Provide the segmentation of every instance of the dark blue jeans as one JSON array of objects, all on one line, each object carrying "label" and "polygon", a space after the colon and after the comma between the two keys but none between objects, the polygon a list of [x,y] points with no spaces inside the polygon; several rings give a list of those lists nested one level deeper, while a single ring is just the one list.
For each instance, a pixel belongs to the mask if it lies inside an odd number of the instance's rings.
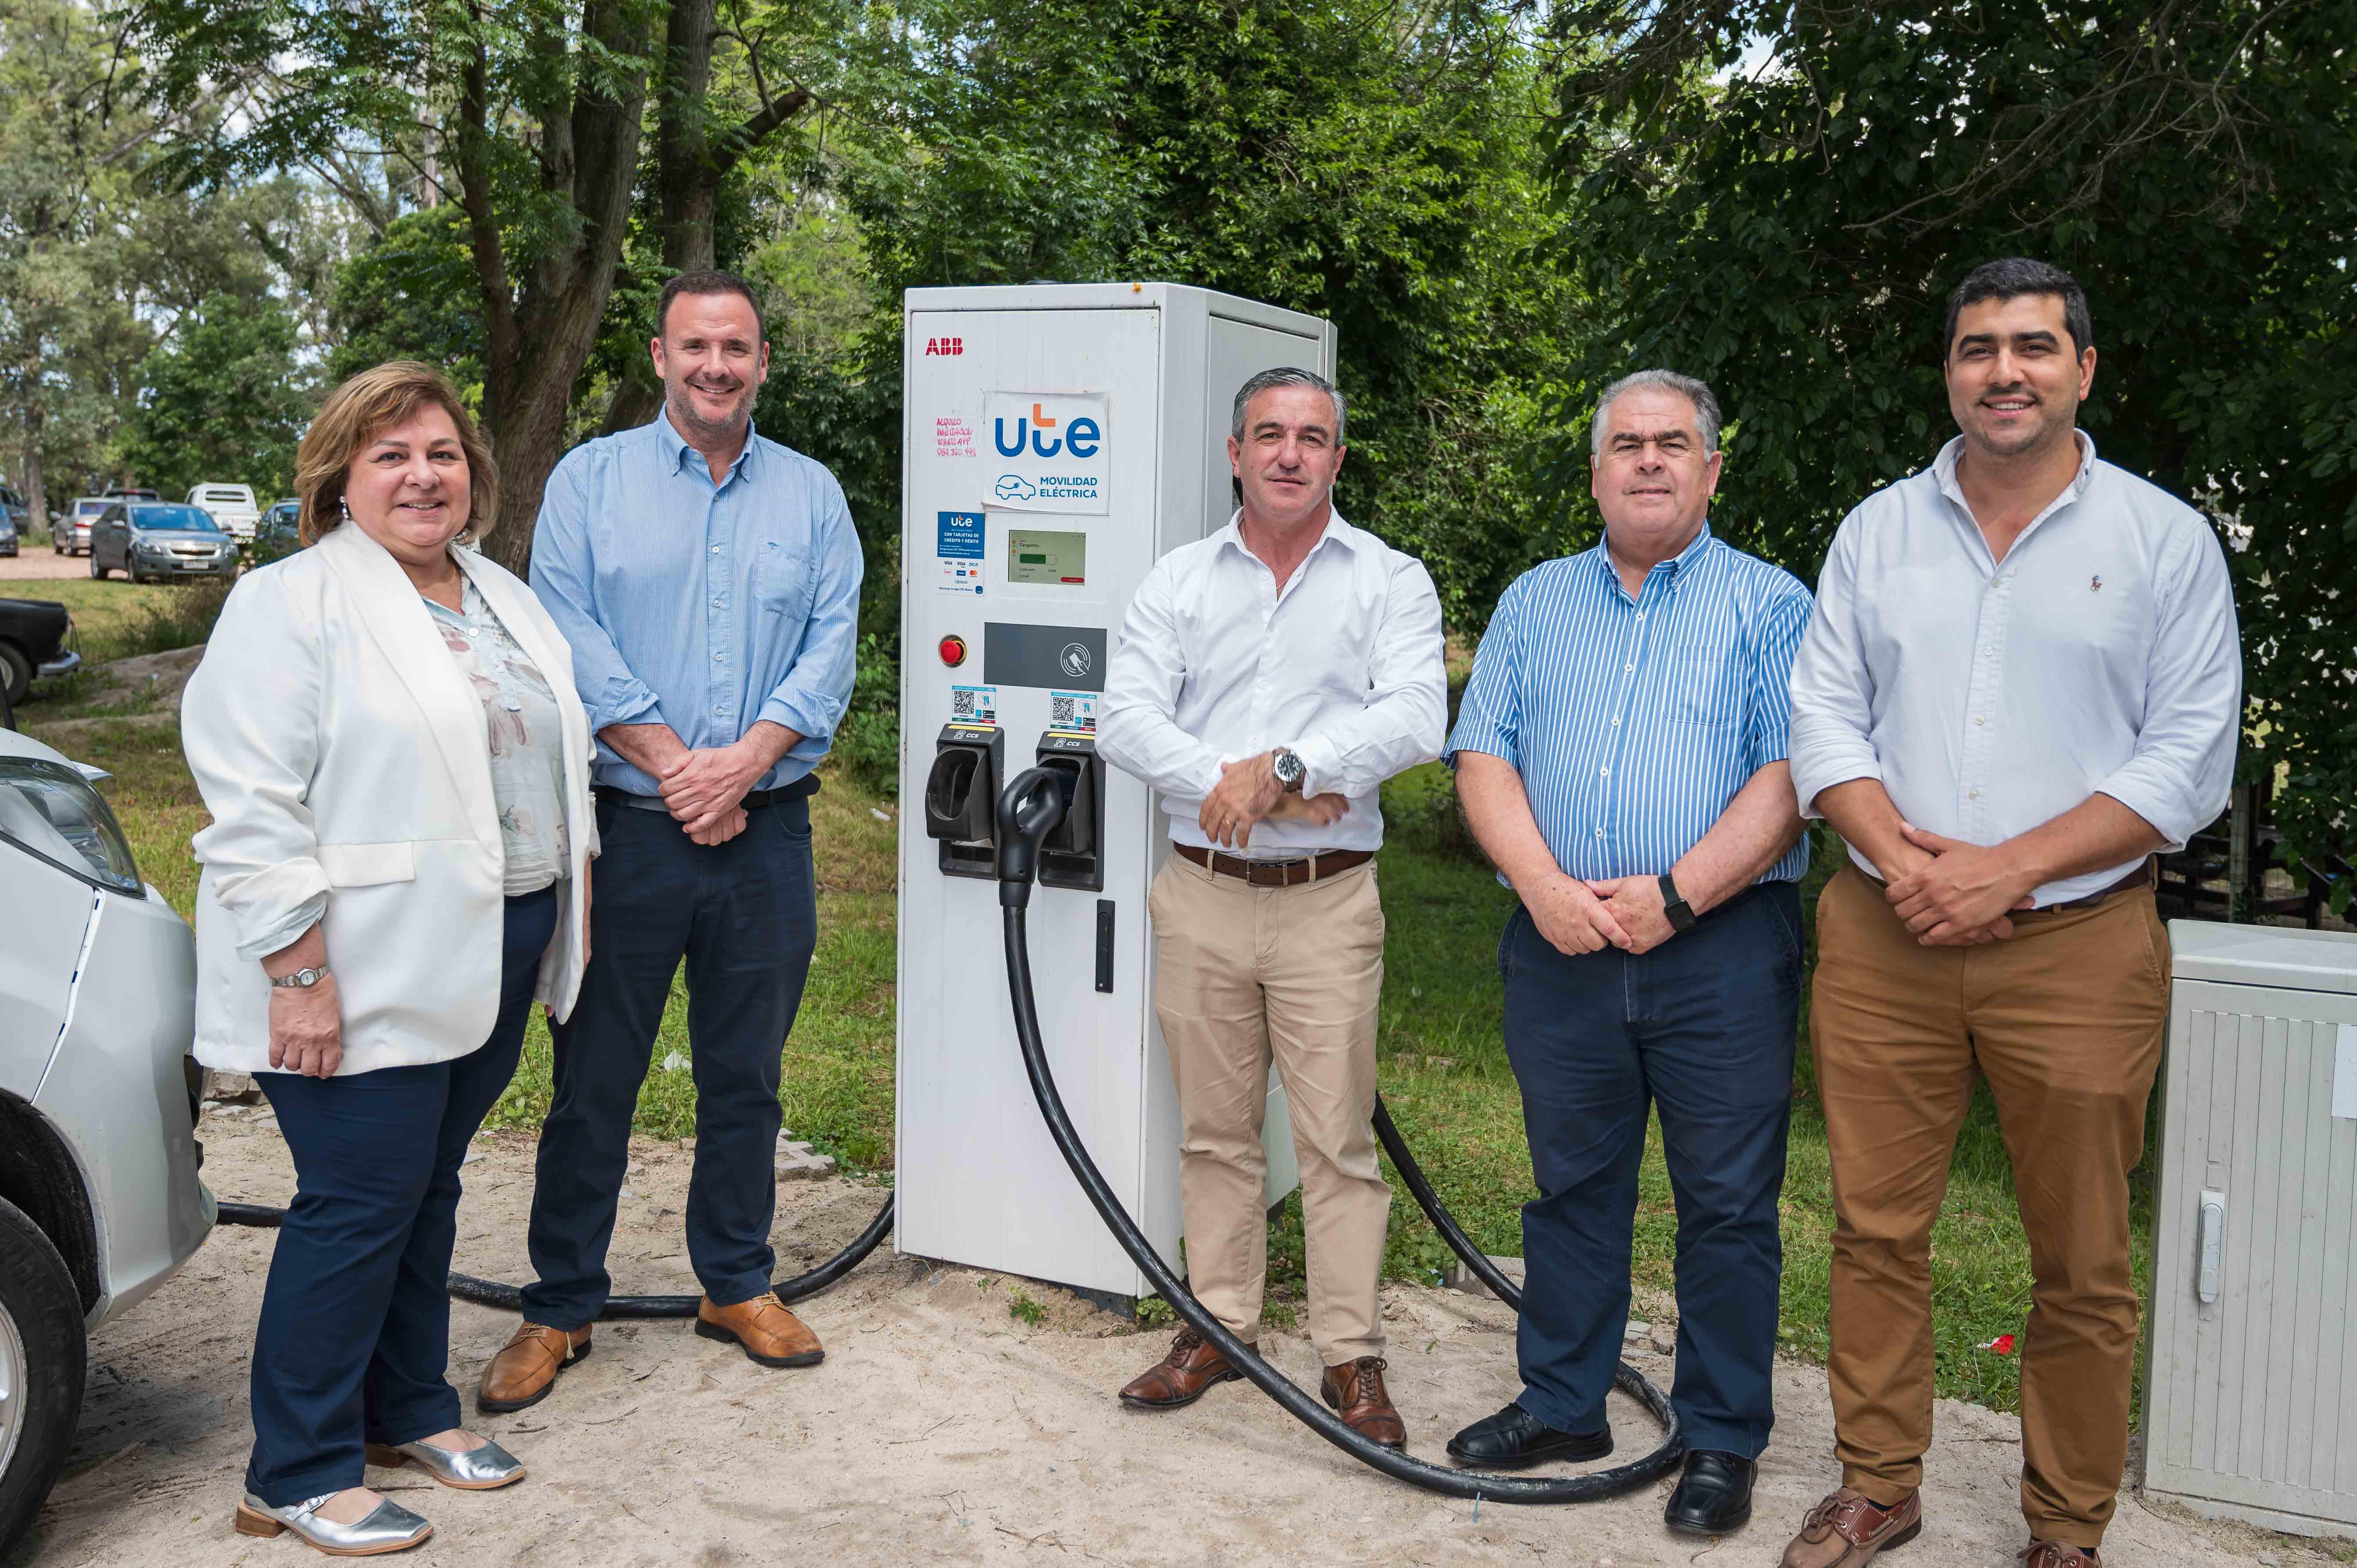
[{"label": "dark blue jeans", "polygon": [[750,1300],[770,1289],[781,1049],[798,1009],[816,940],[815,888],[807,799],[782,801],[750,811],[746,831],[720,845],[695,845],[667,813],[619,806],[601,798],[590,961],[575,1010],[554,1035],[554,1095],[539,1145],[529,1251],[537,1279],[522,1293],[524,1318],[569,1330],[596,1320],[611,1288],[605,1264],[628,1158],[630,1128],[673,979],[684,960],[692,1066],[697,1097],[696,1144],[684,1221],[689,1256],[706,1294],[722,1305]]},{"label": "dark blue jeans", "polygon": [[1605,1402],[1628,1319],[1633,1225],[1650,1103],[1658,1106],[1678,1220],[1674,1273],[1679,1318],[1673,1402],[1684,1423],[1688,1446],[1757,1457],[1770,1430],[1781,1255],[1777,1213],[1784,1172],[1801,970],[1798,892],[1791,883],[1767,883],[1742,893],[1651,952],[1564,955],[1538,933],[1526,909],[1516,909],[1501,941],[1505,1045],[1520,1085],[1538,1197],[1523,1208],[1527,1280],[1517,1339],[1524,1410],[1558,1430],[1589,1433],[1606,1426]]},{"label": "dark blue jeans", "polygon": [[274,1508],[363,1484],[363,1442],[397,1444],[460,1425],[460,1399],[447,1380],[449,1310],[446,1290],[467,1144],[514,1073],[539,966],[555,929],[559,894],[553,888],[506,901],[500,1000],[491,1035],[477,1051],[448,1061],[384,1069],[324,1079],[275,1071],[256,1075],[293,1155],[298,1187],[275,1240],[258,1326],[250,1384],[255,1437],[246,1489]]}]

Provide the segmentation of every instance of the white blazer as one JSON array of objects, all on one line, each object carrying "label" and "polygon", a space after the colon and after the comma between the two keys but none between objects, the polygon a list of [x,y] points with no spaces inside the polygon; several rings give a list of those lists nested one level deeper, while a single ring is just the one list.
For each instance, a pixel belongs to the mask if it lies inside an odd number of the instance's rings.
[{"label": "white blazer", "polygon": [[[244,575],[231,595],[184,695],[181,720],[185,753],[214,822],[191,841],[202,870],[197,901],[198,992],[194,1054],[206,1066],[249,1072],[269,1071],[268,982],[260,963],[236,950],[325,893],[324,935],[342,1007],[340,1075],[457,1058],[482,1047],[493,1027],[501,980],[504,865],[481,703],[456,665],[418,592],[389,552],[349,522],[301,553]],[[548,682],[561,713],[572,875],[559,884],[560,919],[539,972],[535,997],[568,1015],[585,964],[584,867],[598,846],[589,779],[591,741],[566,643],[524,582],[468,548],[451,554]]]}]

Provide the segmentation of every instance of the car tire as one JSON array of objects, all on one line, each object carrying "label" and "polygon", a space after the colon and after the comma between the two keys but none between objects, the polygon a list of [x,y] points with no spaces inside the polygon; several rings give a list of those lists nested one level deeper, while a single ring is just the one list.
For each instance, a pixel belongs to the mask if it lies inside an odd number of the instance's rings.
[{"label": "car tire", "polygon": [[87,1361],[82,1307],[65,1263],[45,1234],[18,1208],[0,1198],[0,1556],[5,1556],[30,1526],[63,1466],[80,1412]]},{"label": "car tire", "polygon": [[28,693],[34,675],[34,668],[28,656],[14,643],[0,640],[0,687],[4,687],[11,704],[22,703]]},{"label": "car tire", "polygon": [[94,580],[104,580],[107,575],[105,571],[101,565],[94,549],[91,552],[89,566],[90,576]]}]

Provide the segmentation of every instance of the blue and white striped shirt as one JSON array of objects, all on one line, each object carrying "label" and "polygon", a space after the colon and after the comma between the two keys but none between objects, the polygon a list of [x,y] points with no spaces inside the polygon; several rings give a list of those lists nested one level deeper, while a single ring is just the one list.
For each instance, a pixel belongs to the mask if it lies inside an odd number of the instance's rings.
[{"label": "blue and white striped shirt", "polygon": [[[1596,880],[1666,872],[1707,832],[1755,771],[1788,756],[1790,670],[1812,612],[1809,591],[1792,575],[1724,544],[1706,526],[1684,552],[1648,572],[1638,598],[1630,597],[1604,545],[1533,568],[1507,589],[1481,641],[1448,750],[1495,755],[1517,767],[1544,843],[1566,875]],[[1809,862],[1805,837],[1760,880],[1798,880]]]}]

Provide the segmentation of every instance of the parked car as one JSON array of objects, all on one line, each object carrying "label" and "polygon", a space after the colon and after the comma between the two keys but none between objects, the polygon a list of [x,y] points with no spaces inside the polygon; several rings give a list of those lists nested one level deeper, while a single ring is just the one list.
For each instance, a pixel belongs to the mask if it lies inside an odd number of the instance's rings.
[{"label": "parked car", "polygon": [[68,674],[81,666],[81,655],[71,647],[73,626],[66,605],[53,601],[0,599],[0,686],[12,704],[21,703],[35,678]]},{"label": "parked car", "polygon": [[14,558],[19,554],[19,542],[17,524],[15,519],[4,511],[0,511],[0,557]]},{"label": "parked car", "polygon": [[260,513],[253,489],[243,485],[210,482],[192,487],[185,499],[185,504],[199,507],[211,514],[221,523],[224,531],[242,544],[253,541]]},{"label": "parked car", "polygon": [[52,531],[52,552],[60,554],[87,553],[91,523],[116,502],[104,497],[85,496],[75,499],[55,522]]},{"label": "parked car", "polygon": [[178,577],[234,578],[241,564],[237,544],[212,515],[198,506],[158,503],[114,504],[96,521],[91,534],[91,576],[102,580],[119,568],[135,583]]},{"label": "parked car", "polygon": [[22,538],[35,524],[30,505],[17,493],[5,484],[0,484],[0,553],[12,557],[17,554]]},{"label": "parked car", "polygon": [[195,1133],[202,1072],[188,1053],[193,1036],[193,934],[156,890],[144,885],[118,822],[91,781],[105,777],[26,736],[0,731],[0,886],[7,888],[11,930],[0,952],[0,1558],[27,1530],[62,1466],[75,1429],[85,1380],[88,1334],[153,1294],[201,1245],[216,1219],[217,1203],[198,1175],[202,1154]]},{"label": "parked car", "polygon": [[285,499],[274,503],[264,511],[258,532],[274,535],[291,540],[297,537],[301,505],[297,499]]}]

